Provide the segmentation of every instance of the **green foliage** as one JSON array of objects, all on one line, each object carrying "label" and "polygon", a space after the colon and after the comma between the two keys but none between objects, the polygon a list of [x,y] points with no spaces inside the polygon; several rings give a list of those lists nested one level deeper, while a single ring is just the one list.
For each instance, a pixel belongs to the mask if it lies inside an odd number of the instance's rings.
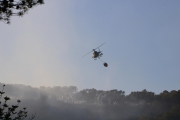
[{"label": "green foliage", "polygon": [[180,120],[180,109],[177,107],[176,107],[171,110],[166,112],[161,116],[156,117],[146,116],[142,116],[138,119],[141,120]]},{"label": "green foliage", "polygon": [[170,111],[167,112],[163,114],[163,116],[158,120],[180,120],[180,108],[176,107]]},{"label": "green foliage", "polygon": [[[22,101],[18,100],[17,99],[17,104],[15,105],[10,106],[6,103],[10,100],[10,98],[6,96],[5,98],[4,96],[4,102],[2,102],[0,101],[0,118],[2,120],[23,120],[27,117],[27,113],[29,112],[27,112],[25,107],[24,106],[23,110],[21,110],[17,111],[18,106],[19,108],[19,103]],[[5,95],[4,89],[5,85],[3,85],[3,88],[1,92],[0,90],[0,100],[2,100],[1,99],[3,95],[4,93]],[[32,120],[35,116],[34,114],[29,120]]]},{"label": "green foliage", "polygon": [[43,0],[21,0],[17,1],[11,0],[0,0],[0,20],[8,24],[10,24],[10,17],[13,16],[22,16],[26,13],[27,13],[28,10],[34,6],[44,4]]}]

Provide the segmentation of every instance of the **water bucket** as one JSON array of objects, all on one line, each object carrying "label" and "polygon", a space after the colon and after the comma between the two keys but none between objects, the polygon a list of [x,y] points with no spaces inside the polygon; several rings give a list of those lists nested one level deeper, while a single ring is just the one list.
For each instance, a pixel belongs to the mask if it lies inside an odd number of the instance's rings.
[{"label": "water bucket", "polygon": [[106,63],[103,64],[105,65],[103,66],[108,67],[108,64]]}]

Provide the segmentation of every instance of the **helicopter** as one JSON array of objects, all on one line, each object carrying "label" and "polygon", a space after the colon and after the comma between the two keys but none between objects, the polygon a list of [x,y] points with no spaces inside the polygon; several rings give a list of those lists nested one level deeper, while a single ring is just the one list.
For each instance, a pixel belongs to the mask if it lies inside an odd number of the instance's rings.
[{"label": "helicopter", "polygon": [[[87,55],[92,52],[93,52],[93,54],[92,58],[95,60],[97,60],[98,57],[100,60],[100,56],[101,58],[103,54],[102,51],[100,51],[99,47],[100,47],[106,43],[107,42],[104,43],[101,45],[94,49],[90,52],[84,55],[83,57]],[[104,66],[107,67],[108,67],[108,65],[105,61],[104,63]],[[99,49],[99,51],[96,51],[96,49]]]}]

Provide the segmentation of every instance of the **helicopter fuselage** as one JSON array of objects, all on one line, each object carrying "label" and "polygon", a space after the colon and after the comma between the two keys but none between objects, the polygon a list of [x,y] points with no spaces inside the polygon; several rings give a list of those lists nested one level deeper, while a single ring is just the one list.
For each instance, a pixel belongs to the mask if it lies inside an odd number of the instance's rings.
[{"label": "helicopter fuselage", "polygon": [[[100,47],[106,43],[103,43],[103,44],[98,47],[94,49],[90,52],[84,55],[83,57],[92,52],[94,53],[93,54],[92,58],[96,58],[94,59],[95,61],[97,57],[98,58],[100,59],[100,56],[101,58],[103,54],[102,51],[100,51],[99,47]],[[96,51],[96,49],[99,49],[99,51]],[[93,51],[94,51],[95,52],[93,52]]]},{"label": "helicopter fuselage", "polygon": [[[93,52],[93,56],[92,57],[94,60],[97,60],[98,57],[100,59],[100,57],[102,57],[103,54],[102,51],[100,51],[100,49],[98,48],[105,44],[104,42],[102,45],[99,46],[100,46],[92,50],[92,51],[84,55],[84,56],[81,57],[83,57],[90,53]],[[108,67],[108,64],[106,62],[104,62],[104,65],[105,67]],[[96,51],[96,49],[99,49],[99,51]],[[103,61],[101,60],[103,62]],[[94,52],[93,52],[94,51]]]},{"label": "helicopter fuselage", "polygon": [[99,55],[101,52],[94,51],[93,56],[93,58],[95,58],[99,57]]}]

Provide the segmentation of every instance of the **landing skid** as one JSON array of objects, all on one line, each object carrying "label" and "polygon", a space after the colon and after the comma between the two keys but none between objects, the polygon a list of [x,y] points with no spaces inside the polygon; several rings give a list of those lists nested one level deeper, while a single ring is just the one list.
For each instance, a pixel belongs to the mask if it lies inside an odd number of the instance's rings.
[{"label": "landing skid", "polygon": [[97,60],[97,58],[91,57],[95,60]]}]

